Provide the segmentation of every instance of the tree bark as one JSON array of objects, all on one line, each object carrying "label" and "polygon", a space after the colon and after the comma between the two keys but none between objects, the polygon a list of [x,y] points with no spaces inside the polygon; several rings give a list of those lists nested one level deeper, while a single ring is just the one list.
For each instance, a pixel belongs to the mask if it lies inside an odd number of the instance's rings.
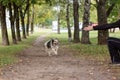
[{"label": "tree bark", "polygon": [[20,13],[21,21],[22,31],[23,33],[22,34],[24,39],[26,39],[26,32],[24,19],[25,17],[24,13],[22,11],[22,7],[18,8],[20,9]]},{"label": "tree bark", "polygon": [[60,13],[58,13],[58,24],[57,33],[60,34]]},{"label": "tree bark", "polygon": [[19,8],[15,3],[14,6],[14,12],[16,15],[15,22],[16,20],[16,30],[17,40],[20,41],[21,41],[20,26],[19,21],[20,14],[19,16]]},{"label": "tree bark", "polygon": [[68,39],[71,43],[72,39],[72,35],[70,25],[69,13],[69,9],[70,5],[69,0],[67,0],[67,4],[66,13],[67,14],[66,17],[67,22],[68,34]]},{"label": "tree bark", "polygon": [[10,22],[11,27],[12,39],[13,44],[17,44],[16,36],[15,31],[14,23],[15,19],[15,13],[14,15],[12,11],[13,7],[12,9],[12,3],[10,1],[9,6],[9,10]]},{"label": "tree bark", "polygon": [[75,43],[80,42],[79,33],[79,15],[78,11],[79,7],[78,0],[73,0],[73,11],[74,15],[73,13],[74,17],[74,42],[77,42]]},{"label": "tree bark", "polygon": [[[85,0],[84,6],[84,10],[83,21],[83,28],[87,26],[88,24],[89,26],[89,22],[90,10],[90,4],[91,0]],[[82,30],[82,34],[81,43],[86,44],[90,44],[89,33],[89,31],[86,31]]]},{"label": "tree bark", "polygon": [[35,32],[34,31],[34,3],[32,6],[32,12],[31,25],[31,33]]},{"label": "tree bark", "polygon": [[[98,20],[98,24],[100,25],[108,23],[107,22],[106,8],[105,6],[106,2],[106,0],[99,0],[101,1],[97,1],[97,10]],[[98,33],[98,44],[103,45],[101,44],[106,44],[107,43],[107,39],[109,35],[108,30],[99,30]]]},{"label": "tree bark", "polygon": [[2,39],[2,45],[6,46],[9,45],[8,32],[7,32],[6,19],[6,14],[5,9],[6,11],[5,5],[4,7],[0,1],[0,17],[1,25]]},{"label": "tree bark", "polygon": [[[29,35],[29,27],[30,19],[29,18],[30,16],[29,11],[30,13],[29,7],[31,6],[29,6],[27,12],[27,18],[26,31],[28,37]],[[27,5],[29,5],[30,5],[29,0],[27,0]]]}]

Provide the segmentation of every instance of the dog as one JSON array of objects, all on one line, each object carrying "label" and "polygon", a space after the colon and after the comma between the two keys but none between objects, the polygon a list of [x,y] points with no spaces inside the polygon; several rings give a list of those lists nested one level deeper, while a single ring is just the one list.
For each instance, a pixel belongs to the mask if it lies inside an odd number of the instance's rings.
[{"label": "dog", "polygon": [[56,55],[58,55],[59,42],[57,38],[54,39],[51,39],[45,42],[45,45],[44,43],[46,54],[47,52],[50,57],[52,52]]}]

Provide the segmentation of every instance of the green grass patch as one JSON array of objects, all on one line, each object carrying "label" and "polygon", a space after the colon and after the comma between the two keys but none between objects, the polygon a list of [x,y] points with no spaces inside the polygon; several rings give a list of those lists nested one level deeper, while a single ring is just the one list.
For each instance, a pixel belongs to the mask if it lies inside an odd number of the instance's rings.
[{"label": "green grass patch", "polygon": [[[58,38],[60,40],[60,44],[63,46],[65,46],[76,52],[78,53],[74,55],[78,57],[81,56],[83,56],[87,58],[91,58],[90,57],[94,59],[101,60],[108,60],[109,58],[109,52],[107,46],[108,45],[97,45],[97,33],[98,35],[97,31],[91,31],[90,34],[90,40],[92,44],[84,44],[78,43],[68,42],[68,37],[67,33],[56,34],[54,33],[47,37],[50,38]],[[115,32],[117,33],[110,33],[111,38],[112,36],[116,37],[120,37],[120,32]],[[80,36],[81,38],[81,34],[80,32]]]},{"label": "green grass patch", "polygon": [[10,46],[0,47],[0,66],[2,66],[6,65],[11,64],[17,61],[16,53],[17,53],[24,49],[26,47],[22,45],[12,45],[14,46]]},{"label": "green grass patch", "polygon": [[79,57],[83,56],[90,59],[91,58],[92,59],[101,60],[105,61],[103,60],[109,59],[107,58],[108,56],[108,50],[106,45],[102,45],[90,44],[82,44],[78,43],[80,44],[73,44],[70,46],[69,47],[75,51],[76,51],[78,52],[74,55],[77,57],[81,56]]},{"label": "green grass patch", "polygon": [[[22,39],[22,41],[20,42],[17,43],[19,44],[14,45],[11,43],[11,45],[9,46],[2,46],[1,44],[0,49],[0,66],[4,67],[2,66],[7,65],[14,63],[18,61],[18,57],[16,56],[17,54],[18,53],[22,51],[22,50],[26,48],[31,47],[31,45],[35,39],[39,36],[43,34],[46,34],[46,31],[42,29],[39,29],[41,30],[34,33],[35,34],[30,34],[29,38],[28,36],[27,39]],[[13,42],[12,41],[11,39],[10,42]],[[10,38],[10,33],[9,36]],[[47,31],[49,31],[48,29]]]}]

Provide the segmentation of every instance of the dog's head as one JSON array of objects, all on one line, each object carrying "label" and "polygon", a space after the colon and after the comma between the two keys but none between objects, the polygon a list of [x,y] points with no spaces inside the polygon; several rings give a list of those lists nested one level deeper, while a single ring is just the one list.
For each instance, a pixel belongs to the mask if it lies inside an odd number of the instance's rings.
[{"label": "dog's head", "polygon": [[52,44],[54,45],[58,45],[59,44],[59,40],[56,38],[54,39],[52,39]]}]

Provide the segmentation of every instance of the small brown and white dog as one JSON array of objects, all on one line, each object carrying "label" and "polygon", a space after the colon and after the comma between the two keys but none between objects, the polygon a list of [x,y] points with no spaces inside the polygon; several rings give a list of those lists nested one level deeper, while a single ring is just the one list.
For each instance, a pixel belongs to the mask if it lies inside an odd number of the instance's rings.
[{"label": "small brown and white dog", "polygon": [[59,43],[58,39],[54,38],[56,39],[51,39],[45,42],[45,45],[44,43],[46,54],[47,52],[50,57],[52,52],[56,55],[58,54]]}]

